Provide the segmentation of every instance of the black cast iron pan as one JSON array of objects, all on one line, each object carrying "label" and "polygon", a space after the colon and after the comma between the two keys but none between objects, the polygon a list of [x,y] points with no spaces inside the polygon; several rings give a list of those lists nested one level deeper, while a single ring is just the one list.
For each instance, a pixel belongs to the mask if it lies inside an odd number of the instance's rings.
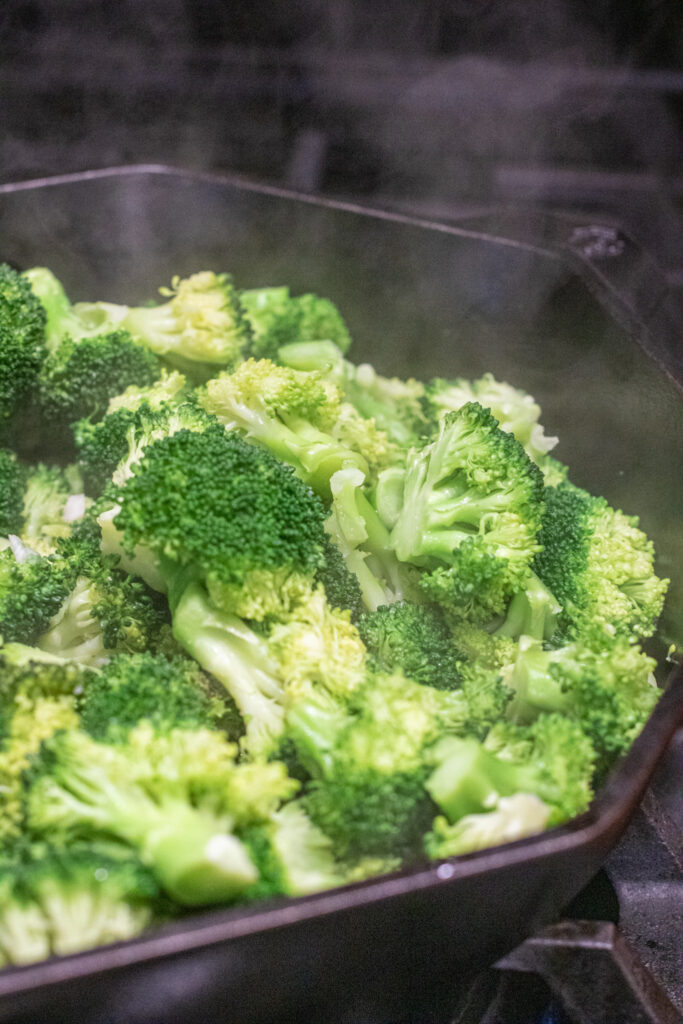
[{"label": "black cast iron pan", "polygon": [[[230,179],[153,166],[110,169],[0,187],[0,257],[21,267],[45,262],[65,283],[71,297],[141,302],[172,276],[206,268],[231,270],[240,286],[280,283],[328,295],[339,304],[351,328],[357,361],[365,357],[390,374],[475,376],[487,370],[531,392],[543,405],[546,430],[563,438],[557,455],[572,467],[572,479],[628,511],[636,511],[659,549],[659,571],[673,577],[681,559],[683,495],[683,359],[678,311],[656,267],[614,227],[543,213],[500,212],[472,221],[445,225],[303,197]],[[209,911],[159,929],[138,940],[0,973],[0,1023],[187,1024],[229,1021],[233,1024],[429,1024],[444,1019],[466,979],[554,917],[595,873],[642,796],[651,773],[683,716],[683,675],[675,673],[647,726],[585,815],[538,837],[322,894],[239,910]],[[663,646],[679,639],[681,592],[675,582],[662,628]]]}]

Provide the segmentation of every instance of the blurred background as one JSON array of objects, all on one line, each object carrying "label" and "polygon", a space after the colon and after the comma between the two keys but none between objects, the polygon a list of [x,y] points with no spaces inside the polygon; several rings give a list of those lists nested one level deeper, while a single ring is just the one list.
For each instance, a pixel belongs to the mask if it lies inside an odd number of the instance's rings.
[{"label": "blurred background", "polygon": [[498,205],[540,202],[553,208],[600,212],[643,242],[662,264],[672,284],[683,289],[683,3],[674,0],[385,0],[159,0],[5,0],[0,5],[0,180],[7,181],[121,163],[149,161],[242,174],[262,181],[445,217],[458,216]]}]

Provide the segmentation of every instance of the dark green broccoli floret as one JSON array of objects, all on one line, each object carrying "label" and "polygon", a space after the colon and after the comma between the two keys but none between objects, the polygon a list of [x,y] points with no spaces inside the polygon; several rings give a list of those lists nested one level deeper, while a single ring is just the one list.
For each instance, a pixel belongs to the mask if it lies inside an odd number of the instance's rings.
[{"label": "dark green broccoli floret", "polygon": [[76,575],[72,567],[53,558],[22,554],[19,560],[11,549],[0,551],[0,634],[5,642],[16,641],[35,646],[41,635],[45,632],[75,583]]},{"label": "dark green broccoli floret", "polygon": [[199,434],[184,430],[149,445],[118,496],[121,509],[114,521],[130,550],[140,543],[155,551],[163,561],[162,571],[167,575],[171,592],[174,577],[188,569],[205,582],[213,602],[224,610],[256,620],[297,598],[323,563],[323,507],[288,467],[216,425]]},{"label": "dark green broccoli floret", "polygon": [[365,610],[360,586],[357,577],[349,570],[342,554],[338,547],[325,535],[323,542],[323,551],[324,561],[321,567],[316,571],[316,581],[323,585],[329,606],[333,608],[351,610],[351,620],[356,622]]},{"label": "dark green broccoli floret", "polygon": [[473,621],[483,621],[504,609],[506,598],[524,585],[531,561],[538,550],[537,537],[543,504],[543,476],[514,438],[500,429],[490,412],[471,402],[442,419],[437,439],[424,448],[408,453],[402,507],[391,538],[399,559],[416,564],[426,570],[420,584],[428,598]]},{"label": "dark green broccoli floret", "polygon": [[377,669],[390,672],[400,668],[407,677],[420,683],[442,689],[454,689],[460,685],[461,677],[459,662],[462,656],[455,646],[451,633],[439,607],[418,605],[403,601],[387,606],[380,606],[375,612],[366,612],[359,621],[358,626],[361,637],[373,656]]},{"label": "dark green broccoli floret", "polygon": [[212,727],[224,712],[221,703],[210,695],[209,682],[193,660],[179,657],[168,659],[160,655],[143,654],[121,655],[111,659],[97,674],[93,674],[78,703],[82,727],[96,739],[127,731],[144,719],[157,724],[163,723],[186,727]]},{"label": "dark green broccoli floret", "polygon": [[0,264],[0,439],[6,432],[11,419],[20,404],[26,400],[36,383],[45,352],[45,331],[46,317],[44,309],[25,278],[6,264]]},{"label": "dark green broccoli floret", "polygon": [[50,955],[66,955],[97,946],[133,938],[151,923],[163,905],[157,883],[147,869],[137,861],[127,856],[114,857],[98,849],[79,846],[69,851],[38,847],[26,858],[2,871],[0,922],[0,963],[23,964],[43,959]]},{"label": "dark green broccoli floret", "polygon": [[23,521],[22,513],[24,492],[24,471],[13,452],[7,449],[0,448],[0,537],[21,532]]},{"label": "dark green broccoli floret", "polygon": [[52,431],[61,425],[65,428],[75,420],[86,417],[94,421],[101,419],[107,410],[108,402],[131,385],[142,387],[153,384],[160,375],[160,362],[154,354],[134,341],[125,329],[81,339],[64,338],[45,360],[41,369],[39,385],[39,399],[42,413]]},{"label": "dark green broccoli floret", "polygon": [[535,557],[534,570],[562,605],[558,626],[567,638],[575,638],[599,624],[608,632],[617,632],[635,640],[652,635],[662,607],[669,580],[657,578],[653,570],[654,551],[652,543],[640,529],[637,518],[612,509],[604,498],[596,497],[566,481],[555,487],[546,487],[546,506],[539,538],[542,549]]}]

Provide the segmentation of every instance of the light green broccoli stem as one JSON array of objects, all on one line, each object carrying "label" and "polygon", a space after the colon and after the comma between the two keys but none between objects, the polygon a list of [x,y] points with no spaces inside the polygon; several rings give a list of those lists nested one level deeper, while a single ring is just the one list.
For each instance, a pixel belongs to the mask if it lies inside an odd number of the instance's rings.
[{"label": "light green broccoli stem", "polygon": [[514,594],[508,606],[505,618],[494,632],[495,635],[517,638],[524,636],[533,638],[540,641],[549,641],[556,629],[558,616],[562,610],[560,605],[549,590],[531,570],[524,590]]},{"label": "light green broccoli stem", "polygon": [[245,720],[247,732],[246,744],[251,754],[268,752],[274,747],[284,728],[283,689],[277,674],[277,666],[268,656],[264,641],[239,618],[219,610],[211,603],[205,590],[199,583],[192,583],[184,590],[173,611],[172,625],[174,637],[196,661],[219,681],[231,695]]}]

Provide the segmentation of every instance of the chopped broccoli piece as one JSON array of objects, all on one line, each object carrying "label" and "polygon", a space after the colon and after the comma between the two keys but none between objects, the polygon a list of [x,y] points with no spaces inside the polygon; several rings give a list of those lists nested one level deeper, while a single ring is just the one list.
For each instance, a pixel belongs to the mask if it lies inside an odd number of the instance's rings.
[{"label": "chopped broccoli piece", "polygon": [[49,836],[52,842],[66,842],[71,838],[94,840],[118,839],[128,845],[150,869],[167,894],[184,905],[195,906],[233,899],[256,880],[256,870],[243,844],[230,831],[232,820],[225,802],[234,765],[235,747],[216,732],[205,729],[155,729],[151,722],[142,722],[116,743],[99,742],[79,730],[61,731],[45,742],[26,779],[26,819],[29,830],[37,836]]},{"label": "chopped broccoli piece", "polygon": [[536,795],[524,793],[519,793],[506,797],[500,797],[495,807],[483,813],[465,815],[452,825],[445,816],[437,816],[431,831],[425,835],[425,851],[430,859],[441,859],[472,852],[505,843],[509,843],[543,831],[546,827],[550,816],[550,808]]},{"label": "chopped broccoli piece", "polygon": [[35,851],[31,858],[10,867],[2,881],[3,899],[0,914],[0,953],[8,963],[23,964],[42,959],[51,954],[66,955],[97,946],[133,938],[151,924],[162,904],[154,877],[137,861],[128,857],[114,857],[95,848],[76,847],[70,851],[49,849]]},{"label": "chopped broccoli piece", "polygon": [[286,286],[251,289],[240,292],[240,299],[253,332],[251,353],[258,358],[277,359],[279,349],[291,343],[325,340],[335,344],[341,352],[346,352],[351,343],[347,328],[337,308],[330,300],[309,294],[293,298]]},{"label": "chopped broccoli piece", "polygon": [[12,418],[19,407],[29,396],[36,384],[41,365],[45,355],[45,333],[46,317],[44,309],[32,289],[29,281],[6,264],[0,264],[0,441],[7,432]]},{"label": "chopped broccoli piece", "polygon": [[403,601],[387,606],[381,606],[373,612],[366,612],[359,622],[360,636],[370,651],[377,669],[387,672],[399,669],[411,680],[441,689],[456,689],[461,683],[460,661],[462,657],[456,646],[440,609],[434,606],[418,605]]},{"label": "chopped broccoli piece", "polygon": [[21,532],[23,521],[22,513],[24,496],[24,471],[12,450],[0,448],[0,537]]},{"label": "chopped broccoli piece", "polygon": [[221,702],[211,695],[209,682],[193,660],[179,657],[168,659],[162,655],[141,654],[115,656],[97,673],[93,675],[79,700],[78,706],[82,728],[96,739],[127,732],[142,720],[182,727],[212,727],[220,718],[224,710]]},{"label": "chopped broccoli piece", "polygon": [[342,610],[349,610],[351,614],[351,621],[357,622],[365,607],[359,582],[357,578],[349,569],[342,553],[326,533],[323,542],[323,563],[316,571],[315,581],[323,585],[330,607]]},{"label": "chopped broccoli piece", "polygon": [[426,571],[420,583],[427,597],[475,622],[502,611],[506,600],[525,582],[531,561],[539,549],[536,539],[542,513],[543,477],[515,439],[501,430],[489,411],[472,402],[443,418],[437,439],[426,447],[408,454],[402,507],[391,538],[399,559],[419,565]]},{"label": "chopped broccoli piece", "polygon": [[457,410],[469,402],[475,402],[490,410],[502,430],[512,434],[523,446],[533,462],[539,463],[558,442],[557,437],[546,437],[543,428],[538,421],[541,411],[540,407],[529,394],[504,382],[497,381],[492,374],[488,373],[476,380],[470,381],[460,378],[454,380],[434,379],[426,388],[427,403],[438,419],[442,419],[448,412]]},{"label": "chopped broccoli piece", "polygon": [[547,487],[545,494],[546,506],[539,537],[542,548],[536,555],[533,569],[562,605],[558,623],[561,632],[568,638],[578,637],[598,623],[608,632],[617,632],[635,640],[653,634],[661,610],[669,581],[656,576],[653,569],[654,551],[652,543],[640,529],[638,519],[611,508],[603,497],[595,497],[566,481],[556,487]]},{"label": "chopped broccoli piece", "polygon": [[154,354],[134,341],[125,330],[78,339],[64,338],[45,360],[41,369],[39,384],[39,400],[42,413],[51,431],[60,427],[65,431],[76,420],[87,417],[94,421],[100,420],[107,410],[109,401],[132,385],[141,387],[153,385],[160,374],[160,362]]}]

